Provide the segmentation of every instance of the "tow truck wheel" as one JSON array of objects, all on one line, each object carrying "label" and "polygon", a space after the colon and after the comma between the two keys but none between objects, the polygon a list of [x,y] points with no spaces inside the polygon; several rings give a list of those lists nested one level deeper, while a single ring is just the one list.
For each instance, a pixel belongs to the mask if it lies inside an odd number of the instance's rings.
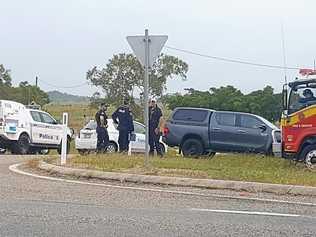
[{"label": "tow truck wheel", "polygon": [[29,153],[30,149],[30,139],[28,135],[24,133],[22,134],[21,134],[18,140],[16,145],[13,148],[14,153],[24,155]]},{"label": "tow truck wheel", "polygon": [[301,157],[305,162],[306,166],[311,169],[316,170],[316,145],[308,145],[303,149]]}]

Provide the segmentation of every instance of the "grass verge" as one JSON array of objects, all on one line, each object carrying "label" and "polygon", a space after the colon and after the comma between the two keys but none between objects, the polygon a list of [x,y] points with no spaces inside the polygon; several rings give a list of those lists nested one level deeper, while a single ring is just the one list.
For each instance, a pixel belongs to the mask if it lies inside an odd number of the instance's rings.
[{"label": "grass verge", "polygon": [[296,164],[290,161],[273,157],[265,157],[257,155],[230,154],[226,155],[217,155],[212,159],[190,159],[181,157],[169,156],[163,159],[155,158],[150,158],[150,169],[145,169],[144,164],[144,159],[142,155],[126,156],[118,154],[107,154],[103,155],[75,156],[68,161],[68,165],[72,167],[101,170],[102,171],[124,172],[129,173],[184,177],[217,179],[243,181],[249,181],[267,183],[286,184],[312,186],[316,186],[316,173],[309,170],[301,164]]}]

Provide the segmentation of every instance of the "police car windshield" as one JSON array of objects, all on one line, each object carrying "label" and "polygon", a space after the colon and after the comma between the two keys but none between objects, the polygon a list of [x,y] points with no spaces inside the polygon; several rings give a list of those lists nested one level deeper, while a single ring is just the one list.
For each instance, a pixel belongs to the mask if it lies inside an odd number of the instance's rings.
[{"label": "police car windshield", "polygon": [[290,114],[296,112],[301,109],[312,105],[316,104],[316,88],[307,85],[307,84],[303,84],[295,87],[291,90],[289,100],[289,112]]},{"label": "police car windshield", "polygon": [[84,129],[91,130],[95,130],[97,126],[97,123],[95,121],[91,121],[86,125],[85,125]]}]

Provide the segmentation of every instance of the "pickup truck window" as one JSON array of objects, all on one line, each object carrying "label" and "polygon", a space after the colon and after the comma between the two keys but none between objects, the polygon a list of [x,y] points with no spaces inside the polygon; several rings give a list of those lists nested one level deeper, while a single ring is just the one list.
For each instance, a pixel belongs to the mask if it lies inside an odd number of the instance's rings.
[{"label": "pickup truck window", "polygon": [[179,109],[181,110],[177,110],[173,116],[173,119],[176,120],[187,121],[202,122],[205,120],[208,114],[208,111],[193,109]]},{"label": "pickup truck window", "polygon": [[235,126],[236,116],[235,114],[229,113],[216,113],[216,117],[215,117],[217,122],[219,125],[228,126]]},{"label": "pickup truck window", "polygon": [[34,121],[38,122],[42,122],[41,117],[39,113],[40,112],[30,111],[31,116]]},{"label": "pickup truck window", "polygon": [[258,128],[263,122],[258,120],[258,119],[249,115],[241,115],[241,127],[248,128]]}]

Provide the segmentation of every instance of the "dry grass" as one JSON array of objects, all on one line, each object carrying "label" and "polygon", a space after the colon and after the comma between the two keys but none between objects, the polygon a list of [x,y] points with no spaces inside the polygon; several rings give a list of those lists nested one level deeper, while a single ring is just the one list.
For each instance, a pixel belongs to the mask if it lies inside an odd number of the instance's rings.
[{"label": "dry grass", "polygon": [[26,165],[28,167],[34,169],[38,168],[39,163],[39,159],[34,158],[36,159],[27,160]]}]

